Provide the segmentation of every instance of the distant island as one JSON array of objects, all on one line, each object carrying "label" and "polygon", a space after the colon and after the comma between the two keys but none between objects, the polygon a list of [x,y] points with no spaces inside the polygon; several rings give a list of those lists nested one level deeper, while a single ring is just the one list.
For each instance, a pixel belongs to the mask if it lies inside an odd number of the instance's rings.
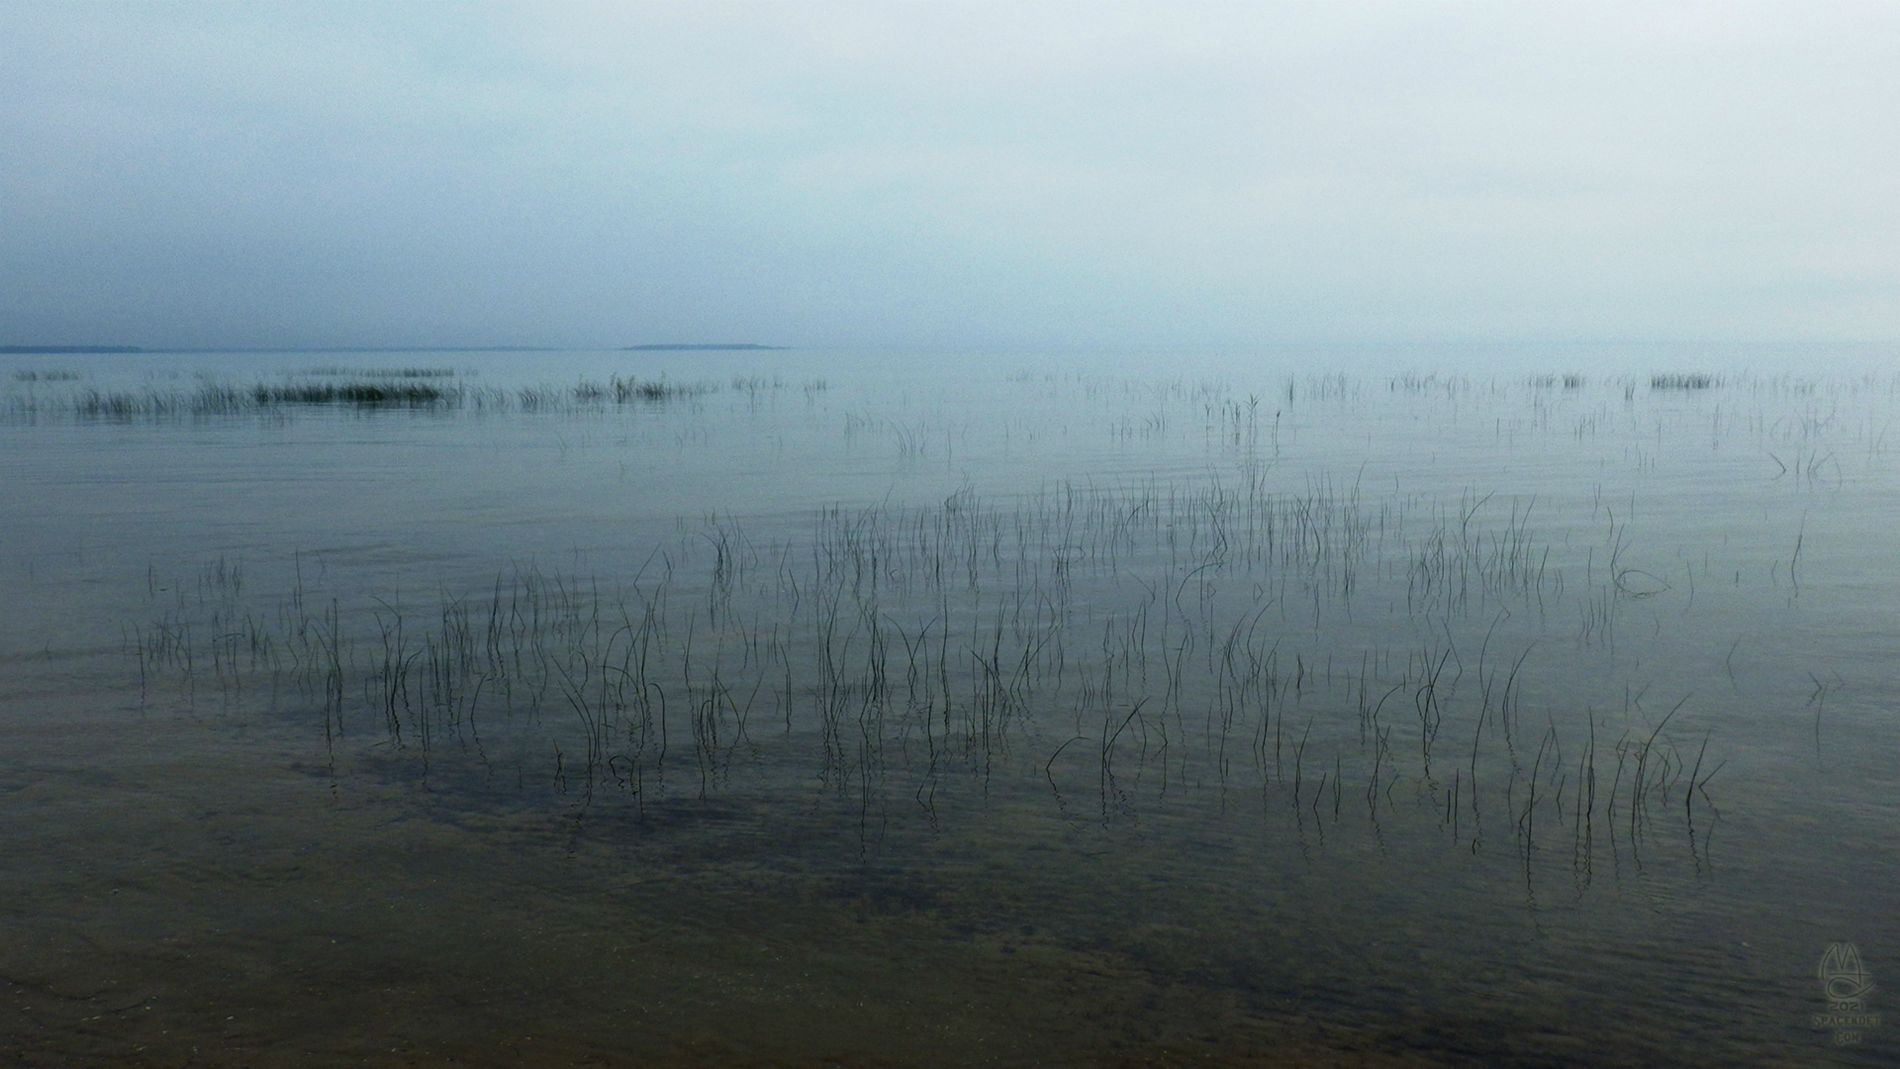
[{"label": "distant island", "polygon": [[0,345],[0,354],[18,355],[23,354],[48,355],[75,354],[122,354],[143,352],[143,348],[132,346],[81,345]]},{"label": "distant island", "polygon": [[[292,347],[270,346],[230,348],[149,348],[121,345],[0,345],[0,355],[34,355],[212,353],[285,352],[338,354],[381,353],[513,352],[548,352],[561,350],[548,347],[526,346],[388,346]],[[657,352],[684,352],[783,351],[787,347],[750,343],[655,343],[629,346],[620,351]]]},{"label": "distant island", "polygon": [[781,351],[786,347],[747,343],[661,343],[629,346],[624,351]]}]

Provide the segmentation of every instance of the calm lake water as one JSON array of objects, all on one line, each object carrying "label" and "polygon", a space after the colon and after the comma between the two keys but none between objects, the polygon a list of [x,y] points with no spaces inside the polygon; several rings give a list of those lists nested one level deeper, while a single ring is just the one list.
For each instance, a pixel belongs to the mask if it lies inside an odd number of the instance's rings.
[{"label": "calm lake water", "polygon": [[[279,353],[0,357],[0,915],[0,1054],[20,1064],[959,1064],[1311,1063],[1892,1064],[1900,1055],[1900,834],[1900,434],[1900,381],[1879,353],[1286,351],[1094,357],[844,353]],[[418,405],[290,404],[255,390],[354,385],[437,390]]]}]

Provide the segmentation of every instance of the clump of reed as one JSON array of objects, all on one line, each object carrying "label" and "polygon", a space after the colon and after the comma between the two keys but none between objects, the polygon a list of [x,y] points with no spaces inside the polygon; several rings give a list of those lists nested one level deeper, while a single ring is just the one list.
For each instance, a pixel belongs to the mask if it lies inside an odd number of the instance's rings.
[{"label": "clump of reed", "polygon": [[[750,395],[786,390],[791,385],[782,376],[774,375],[769,377],[761,375],[735,374],[732,378],[730,384],[733,390]],[[804,381],[800,387],[807,396],[830,389],[828,380],[824,378],[815,378]]]},{"label": "clump of reed", "polygon": [[[1448,395],[1468,392],[1472,386],[1470,380],[1462,376],[1446,375],[1409,371],[1388,377],[1387,381],[1389,392],[1418,395],[1433,393],[1442,393]],[[1285,395],[1289,404],[1293,401],[1294,393],[1290,383]]]},{"label": "clump of reed", "polygon": [[453,368],[443,367],[415,366],[388,368],[361,368],[327,365],[307,369],[300,374],[311,377],[373,379],[393,378],[398,379],[426,379],[455,377],[457,373]]},{"label": "clump of reed", "polygon": [[151,389],[140,391],[113,391],[90,388],[73,393],[66,401],[76,416],[104,419],[162,418],[189,416],[241,415],[293,406],[405,407],[438,407],[462,404],[463,392],[420,383],[350,382],[244,386],[206,383],[189,393]]},{"label": "clump of reed", "polygon": [[1700,372],[1653,373],[1649,382],[1652,390],[1700,390],[1709,389],[1719,385],[1720,380],[1712,374]]},{"label": "clump of reed", "polygon": [[295,383],[284,385],[256,385],[249,394],[258,407],[292,404],[313,405],[396,406],[401,407],[436,406],[458,399],[456,392],[424,382],[399,382],[366,381],[333,383]]},{"label": "clump of reed", "polygon": [[[643,379],[613,375],[605,383],[583,379],[571,388],[568,395],[573,403],[584,405],[610,403],[623,405],[638,402],[663,402],[705,395],[717,389],[712,383],[685,383],[659,379]],[[546,402],[558,396],[543,388],[536,394],[537,407],[547,407]],[[735,379],[735,388],[742,388]]]},{"label": "clump of reed", "polygon": [[712,392],[714,388],[711,384],[671,382],[663,378],[656,380],[643,380],[613,376],[609,381],[608,385],[615,403],[623,404],[635,401],[650,402],[660,402],[702,395]]},{"label": "clump of reed", "polygon": [[74,414],[87,418],[128,419],[140,416],[155,416],[171,414],[176,408],[165,395],[150,393],[141,394],[129,392],[88,389],[72,396]]},{"label": "clump of reed", "polygon": [[1570,372],[1562,374],[1548,373],[1531,376],[1527,381],[1532,387],[1540,389],[1550,389],[1560,387],[1565,390],[1575,390],[1583,388],[1587,383],[1586,377],[1581,373]]},{"label": "clump of reed", "polygon": [[150,387],[132,390],[79,389],[67,394],[15,398],[10,405],[14,413],[67,412],[84,418],[117,420],[241,415],[306,407],[339,407],[382,409],[562,411],[604,405],[661,404],[699,397],[717,391],[717,384],[612,376],[605,382],[585,379],[568,387],[530,386],[511,391],[431,381],[439,369],[396,369],[388,373],[359,379],[243,384],[206,382],[187,392]]},{"label": "clump of reed", "polygon": [[78,372],[60,369],[50,370],[20,369],[13,373],[14,380],[24,382],[58,382],[77,381],[82,377]]}]

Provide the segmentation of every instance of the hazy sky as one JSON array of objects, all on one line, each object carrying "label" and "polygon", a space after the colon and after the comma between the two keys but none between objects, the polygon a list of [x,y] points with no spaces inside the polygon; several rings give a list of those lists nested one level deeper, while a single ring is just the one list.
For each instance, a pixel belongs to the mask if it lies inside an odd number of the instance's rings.
[{"label": "hazy sky", "polygon": [[1480,339],[1900,339],[1900,3],[1157,3],[395,4],[113,4],[0,2],[0,340],[185,345],[524,343],[594,346],[695,339],[894,346],[1247,345],[1264,342]]}]

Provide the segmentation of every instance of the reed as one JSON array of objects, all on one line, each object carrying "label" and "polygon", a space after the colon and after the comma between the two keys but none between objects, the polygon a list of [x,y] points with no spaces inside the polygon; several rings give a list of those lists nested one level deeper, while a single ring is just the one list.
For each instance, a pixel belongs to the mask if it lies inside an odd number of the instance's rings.
[{"label": "reed", "polygon": [[1710,389],[1720,384],[1720,380],[1711,374],[1702,372],[1677,372],[1673,373],[1655,373],[1650,378],[1649,382],[1651,390],[1669,390],[1690,391]]},{"label": "reed", "polygon": [[113,420],[195,418],[251,415],[308,408],[403,409],[437,412],[478,411],[568,412],[604,406],[657,405],[698,398],[716,391],[715,384],[611,377],[606,381],[582,380],[568,387],[527,386],[512,391],[437,381],[447,369],[421,368],[386,369],[332,382],[329,373],[353,374],[353,370],[338,368],[313,371],[318,380],[248,384],[205,382],[188,391],[153,388],[118,390],[83,388],[57,395],[10,399],[10,408],[17,413],[61,412],[88,419]]},{"label": "reed", "polygon": [[[1487,828],[1515,827],[1528,865],[1565,843],[1580,873],[1597,850],[1649,840],[1656,821],[1702,814],[1723,744],[1712,724],[1694,724],[1702,749],[1686,756],[1668,735],[1680,709],[1601,745],[1590,700],[1564,688],[1611,643],[1619,620],[1677,595],[1640,562],[1627,506],[1600,502],[1601,531],[1550,536],[1537,498],[1472,486],[1449,494],[1375,494],[1358,479],[1283,475],[1262,461],[1203,476],[1138,478],[1111,485],[1055,483],[1009,497],[983,497],[967,486],[935,501],[823,506],[765,538],[726,514],[681,521],[633,573],[552,575],[527,564],[430,600],[303,589],[268,607],[235,572],[125,630],[141,695],[254,692],[281,683],[305,693],[326,747],[378,746],[379,760],[413,763],[426,778],[468,760],[586,808],[623,800],[639,814],[670,792],[702,799],[764,791],[771,804],[808,804],[799,789],[866,813],[898,796],[940,821],[959,792],[1045,791],[1060,809],[1093,792],[1104,824],[1132,821],[1184,792],[1256,792],[1299,827],[1356,823],[1372,835],[1420,818],[1473,850]],[[744,377],[718,386],[616,378],[506,393],[420,379],[307,383],[308,395],[236,390],[189,395],[240,413],[296,403],[349,404],[348,388],[440,390],[443,404],[557,412],[782,388],[780,381]],[[1184,384],[1165,393],[1158,434],[1180,434],[1179,411],[1198,411],[1210,456],[1268,458],[1261,402]],[[902,461],[944,441],[930,424],[848,413],[845,431],[897,446]],[[1352,383],[1293,379],[1295,405],[1355,404]],[[1394,382],[1393,392],[1484,386]]]},{"label": "reed", "polygon": [[387,368],[363,367],[349,367],[337,365],[323,365],[303,370],[300,374],[311,377],[362,379],[443,379],[456,377],[456,370],[449,367],[425,366],[410,366]]},{"label": "reed", "polygon": [[296,383],[284,385],[258,385],[252,388],[250,398],[258,409],[286,405],[338,405],[362,407],[433,407],[459,402],[456,391],[425,382],[389,382],[374,380],[336,383]]}]

